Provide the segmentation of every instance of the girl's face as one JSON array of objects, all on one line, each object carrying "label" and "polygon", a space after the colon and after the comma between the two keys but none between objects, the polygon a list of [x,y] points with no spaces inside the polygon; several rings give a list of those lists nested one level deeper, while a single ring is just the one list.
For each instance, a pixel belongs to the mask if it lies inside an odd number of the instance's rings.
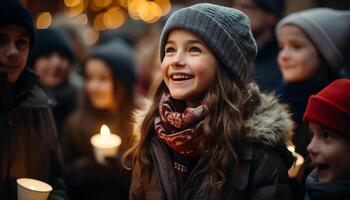
[{"label": "girl's face", "polygon": [[36,72],[40,77],[40,82],[44,85],[50,87],[54,87],[58,86],[68,79],[69,74],[70,70],[69,65],[70,64],[68,58],[57,51],[53,51],[45,55],[40,56],[35,62],[34,65],[34,69]]},{"label": "girl's face", "polygon": [[98,109],[114,109],[115,105],[114,96],[114,86],[112,72],[105,62],[101,60],[92,58],[86,64],[85,72],[86,78],[85,88],[89,99],[94,107]]},{"label": "girl's face", "polygon": [[291,25],[287,25],[282,27],[278,33],[280,50],[278,57],[278,63],[281,71],[283,75],[285,81],[290,83],[295,82],[299,82],[307,80],[313,77],[316,73],[320,66],[320,59],[317,52],[316,48],[314,46],[304,33],[298,27]]},{"label": "girl's face", "polygon": [[350,180],[350,156],[348,156],[350,152],[350,141],[342,136],[315,123],[311,122],[308,125],[313,135],[310,143],[307,148],[310,157],[317,170],[319,182],[322,183],[330,182],[338,180]]},{"label": "girl's face", "polygon": [[175,29],[169,35],[168,40],[165,46],[165,56],[161,64],[161,70],[164,81],[168,88],[172,97],[181,100],[185,100],[189,106],[194,106],[199,104],[210,86],[214,82],[218,64],[215,57],[205,44],[195,35],[193,33],[179,29]]}]

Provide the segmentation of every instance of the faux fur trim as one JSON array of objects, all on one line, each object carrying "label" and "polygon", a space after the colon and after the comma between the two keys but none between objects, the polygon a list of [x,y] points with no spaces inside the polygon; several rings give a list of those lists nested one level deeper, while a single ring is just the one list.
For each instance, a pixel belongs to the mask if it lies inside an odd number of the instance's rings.
[{"label": "faux fur trim", "polygon": [[291,118],[291,115],[288,110],[286,105],[280,104],[275,96],[269,94],[265,94],[261,93],[261,102],[249,119],[246,121],[245,126],[250,130],[246,136],[248,140],[254,143],[257,143],[272,147],[278,147],[286,144],[287,140],[291,138],[293,131],[294,124]]}]

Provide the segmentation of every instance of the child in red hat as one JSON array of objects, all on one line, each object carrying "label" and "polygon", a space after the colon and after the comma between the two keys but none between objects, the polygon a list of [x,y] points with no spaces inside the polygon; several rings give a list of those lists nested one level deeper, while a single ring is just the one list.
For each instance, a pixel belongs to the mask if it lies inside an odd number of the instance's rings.
[{"label": "child in red hat", "polygon": [[350,79],[338,79],[319,92],[319,93],[310,97],[306,111],[304,115],[304,122],[307,122],[312,135],[312,139],[307,148],[310,157],[316,169],[310,173],[306,180],[307,193],[305,199],[350,199],[350,156],[347,155],[350,153],[350,94],[349,90],[350,86]]}]

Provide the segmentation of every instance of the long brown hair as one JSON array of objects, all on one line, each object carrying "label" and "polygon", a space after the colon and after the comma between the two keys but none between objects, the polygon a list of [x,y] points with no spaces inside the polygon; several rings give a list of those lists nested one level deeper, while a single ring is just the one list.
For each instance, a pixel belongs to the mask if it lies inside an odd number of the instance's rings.
[{"label": "long brown hair", "polygon": [[[228,170],[232,170],[239,165],[239,147],[247,128],[243,125],[245,120],[260,102],[258,92],[243,78],[238,78],[227,72],[219,66],[217,72],[215,82],[212,84],[202,102],[209,111],[210,114],[205,117],[204,129],[205,139],[200,145],[202,151],[207,163],[197,174],[203,174],[208,181],[211,187],[215,191],[219,191],[226,181],[225,176]],[[158,106],[161,96],[165,92],[169,92],[164,82],[165,81],[161,81],[154,93],[154,102],[147,113],[141,126],[140,137],[134,147],[125,156],[131,156],[132,164],[138,163],[141,171],[141,177],[145,175],[150,175],[152,168],[152,161],[150,150],[150,140],[154,133],[153,119],[158,115]]]}]

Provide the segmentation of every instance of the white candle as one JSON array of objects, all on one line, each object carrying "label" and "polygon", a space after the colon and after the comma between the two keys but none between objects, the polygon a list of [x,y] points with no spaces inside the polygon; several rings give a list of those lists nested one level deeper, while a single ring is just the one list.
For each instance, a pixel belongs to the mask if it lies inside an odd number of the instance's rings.
[{"label": "white candle", "polygon": [[21,178],[17,179],[17,199],[20,200],[47,200],[47,199],[49,195],[50,191],[52,191],[52,187],[48,184],[44,182],[38,180],[26,178]]},{"label": "white candle", "polygon": [[111,133],[107,125],[102,125],[100,131],[100,133],[93,136],[90,141],[94,148],[95,157],[98,162],[102,164],[105,164],[105,157],[110,156],[112,156],[111,157],[116,155],[118,151],[118,149],[121,143],[121,139],[118,135]]},{"label": "white candle", "polygon": [[288,150],[292,152],[292,154],[296,159],[296,161],[293,165],[288,171],[289,177],[296,177],[298,175],[300,168],[303,164],[304,163],[304,159],[301,155],[296,152],[295,151],[295,147],[294,145],[290,145],[286,148],[288,148]]}]

